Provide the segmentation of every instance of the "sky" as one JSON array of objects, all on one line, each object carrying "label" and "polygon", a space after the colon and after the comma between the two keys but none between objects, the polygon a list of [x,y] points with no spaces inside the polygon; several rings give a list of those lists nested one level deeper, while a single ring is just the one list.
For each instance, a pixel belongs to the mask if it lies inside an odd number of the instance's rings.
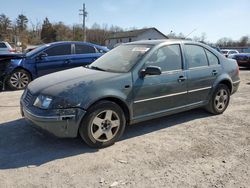
[{"label": "sky", "polygon": [[25,14],[33,23],[42,22],[45,17],[48,17],[51,22],[57,22],[61,21],[68,25],[79,24],[82,22],[78,12],[84,2],[88,13],[86,23],[87,27],[91,27],[95,23],[101,24],[116,25],[126,29],[135,27],[139,29],[145,27],[155,27],[163,33],[167,35],[172,31],[177,34],[183,33],[185,36],[192,32],[188,37],[200,36],[204,32],[206,33],[207,41],[214,42],[223,37],[228,37],[238,41],[242,35],[250,35],[250,0],[169,0],[43,0],[39,1],[33,0],[2,0],[0,8],[0,14],[3,13],[10,17],[12,20],[16,18],[18,14]]}]

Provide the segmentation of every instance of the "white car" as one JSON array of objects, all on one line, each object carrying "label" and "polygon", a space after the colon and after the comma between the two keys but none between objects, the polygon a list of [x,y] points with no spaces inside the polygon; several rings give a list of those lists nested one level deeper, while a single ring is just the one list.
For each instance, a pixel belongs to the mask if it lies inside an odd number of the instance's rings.
[{"label": "white car", "polygon": [[235,50],[224,49],[220,51],[225,55],[223,56],[228,57],[230,55],[234,54],[238,54],[240,53],[236,50]]},{"label": "white car", "polygon": [[6,54],[15,53],[15,51],[8,42],[6,42],[0,41],[0,54]]}]

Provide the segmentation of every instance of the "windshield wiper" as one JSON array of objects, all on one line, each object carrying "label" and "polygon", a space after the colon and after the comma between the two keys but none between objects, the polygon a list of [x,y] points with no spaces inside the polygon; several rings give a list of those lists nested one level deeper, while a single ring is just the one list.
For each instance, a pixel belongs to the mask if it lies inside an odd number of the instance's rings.
[{"label": "windshield wiper", "polygon": [[107,71],[103,69],[96,66],[88,66],[88,68],[102,71]]}]

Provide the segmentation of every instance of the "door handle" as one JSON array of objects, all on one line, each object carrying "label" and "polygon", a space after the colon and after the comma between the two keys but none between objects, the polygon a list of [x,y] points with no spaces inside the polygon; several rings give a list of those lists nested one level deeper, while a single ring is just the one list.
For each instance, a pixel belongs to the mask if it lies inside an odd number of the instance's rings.
[{"label": "door handle", "polygon": [[186,80],[188,78],[184,76],[179,76],[178,81],[178,82],[182,82]]},{"label": "door handle", "polygon": [[71,63],[71,60],[65,60],[65,64],[67,64]]},{"label": "door handle", "polygon": [[218,74],[217,70],[213,70],[212,73],[213,76],[216,76]]}]

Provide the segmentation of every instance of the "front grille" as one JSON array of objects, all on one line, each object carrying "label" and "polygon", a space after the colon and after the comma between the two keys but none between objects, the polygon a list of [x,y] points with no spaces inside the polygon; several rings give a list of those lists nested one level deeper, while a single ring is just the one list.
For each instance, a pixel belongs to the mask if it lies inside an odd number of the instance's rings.
[{"label": "front grille", "polygon": [[25,92],[23,101],[26,106],[28,106],[31,102],[32,104],[33,98],[33,96],[31,92],[27,89]]}]

